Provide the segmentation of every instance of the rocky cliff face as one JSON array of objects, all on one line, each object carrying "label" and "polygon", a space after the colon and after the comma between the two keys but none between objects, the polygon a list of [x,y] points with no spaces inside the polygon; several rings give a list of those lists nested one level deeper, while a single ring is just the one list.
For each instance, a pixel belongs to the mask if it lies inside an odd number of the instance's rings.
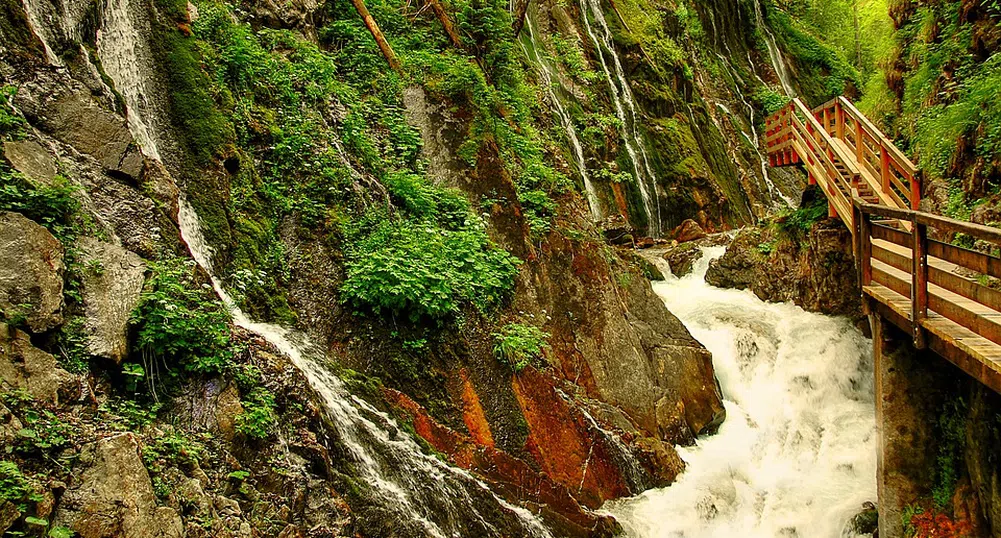
[{"label": "rocky cliff face", "polygon": [[[684,466],[673,449],[717,428],[725,415],[710,355],[661,304],[632,256],[603,243],[594,218],[619,216],[641,232],[657,233],[691,217],[708,229],[725,229],[760,217],[797,183],[767,178],[761,165],[758,104],[746,98],[769,73],[755,70],[751,12],[741,3],[739,25],[715,27],[728,6],[649,11],[644,3],[531,4],[521,37],[513,37],[505,5],[455,3],[445,13],[463,28],[462,43],[452,43],[432,13],[381,1],[369,4],[405,64],[405,73],[391,73],[348,3],[272,5],[130,0],[99,3],[6,2],[2,38],[0,274],[3,399],[0,433],[11,445],[0,472],[19,488],[0,498],[0,528],[21,530],[37,524],[90,536],[419,535],[419,522],[400,522],[364,483],[326,404],[282,351],[231,324],[205,273],[210,270],[252,317],[274,320],[308,334],[390,437],[414,435],[433,453],[490,485],[492,494],[469,483],[454,494],[466,509],[434,516],[464,533],[510,535],[522,532],[522,505],[561,536],[606,536],[615,531],[614,521],[593,512],[603,501],[671,482]],[[178,224],[188,204],[193,207],[212,252],[211,263],[195,264]],[[393,286],[372,292],[382,281],[363,270],[367,258],[401,269]],[[588,202],[584,175],[593,178],[598,214]]]}]

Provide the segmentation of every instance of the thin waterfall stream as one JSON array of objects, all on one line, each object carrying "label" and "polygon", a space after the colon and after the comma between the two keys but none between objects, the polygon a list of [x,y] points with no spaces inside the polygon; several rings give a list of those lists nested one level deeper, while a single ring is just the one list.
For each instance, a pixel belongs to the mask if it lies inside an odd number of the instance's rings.
[{"label": "thin waterfall stream", "polygon": [[603,214],[596,189],[587,170],[584,151],[572,118],[557,95],[554,85],[554,72],[544,54],[539,52],[542,45],[537,37],[532,16],[528,14],[525,21],[525,34],[518,41],[527,58],[538,67],[542,84],[546,91],[564,128],[569,142],[585,188],[585,194],[593,221],[599,221],[603,219]]},{"label": "thin waterfall stream", "polygon": [[713,353],[716,372],[723,389],[727,418],[717,434],[699,439],[694,447],[678,449],[688,468],[671,487],[648,491],[633,498],[609,502],[604,506],[633,538],[779,538],[836,538],[849,535],[845,524],[866,502],[875,500],[876,434],[872,371],[871,345],[847,319],[808,313],[793,305],[764,303],[750,292],[713,288],[704,279],[711,259],[722,256],[725,247],[707,248],[691,274],[680,279],[668,274],[665,281],[655,283],[655,289],[671,311],[678,316],[695,337]]},{"label": "thin waterfall stream", "polygon": [[[580,0],[582,19],[587,33],[593,44],[607,82],[619,121],[624,144],[634,168],[635,178],[649,223],[649,234],[654,237],[661,236],[661,225],[660,204],[657,198],[658,180],[651,166],[644,142],[638,131],[639,114],[627,79],[613,41],[613,37],[602,10],[600,0]],[[600,36],[591,23],[591,18],[600,27]],[[608,67],[610,58],[612,67]]]},{"label": "thin waterfall stream", "polygon": [[774,34],[764,19],[763,10],[761,6],[760,0],[754,0],[754,6],[757,24],[764,34],[766,46],[769,54],[770,60],[777,75],[784,91],[788,97],[796,97],[796,92],[791,80],[785,61],[781,51],[778,46]]}]

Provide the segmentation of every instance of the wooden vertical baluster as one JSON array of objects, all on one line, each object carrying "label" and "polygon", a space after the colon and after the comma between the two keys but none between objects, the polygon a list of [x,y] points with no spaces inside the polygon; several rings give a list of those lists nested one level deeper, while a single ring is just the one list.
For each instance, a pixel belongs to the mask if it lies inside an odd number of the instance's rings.
[{"label": "wooden vertical baluster", "polygon": [[911,291],[912,313],[912,333],[914,345],[917,349],[923,349],[927,346],[922,321],[927,318],[928,308],[928,279],[927,250],[928,242],[926,225],[918,223],[915,217],[912,221],[912,280]]},{"label": "wooden vertical baluster", "polygon": [[865,145],[863,139],[863,128],[861,123],[858,118],[852,117],[856,127],[856,156],[857,160],[860,165],[864,162],[864,155]]},{"label": "wooden vertical baluster", "polygon": [[825,108],[823,111],[823,125],[824,131],[830,133],[829,129],[830,127],[830,118],[829,109]]},{"label": "wooden vertical baluster", "polygon": [[835,104],[835,137],[844,141],[845,135],[844,111],[841,104],[839,99]]},{"label": "wooden vertical baluster", "polygon": [[912,175],[910,178],[910,193],[911,209],[916,210],[914,211],[920,210],[921,190],[921,184],[918,178]]}]

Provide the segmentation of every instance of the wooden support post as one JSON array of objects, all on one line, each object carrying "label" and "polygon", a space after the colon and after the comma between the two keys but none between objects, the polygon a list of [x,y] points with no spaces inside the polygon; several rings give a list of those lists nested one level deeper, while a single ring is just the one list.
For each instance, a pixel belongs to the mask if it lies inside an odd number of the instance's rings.
[{"label": "wooden support post", "polygon": [[825,108],[823,111],[823,128],[825,132],[830,133],[830,116],[829,109]]},{"label": "wooden support post", "polygon": [[872,278],[871,255],[872,251],[871,238],[871,225],[870,216],[863,212],[860,221],[860,235],[859,233],[860,251],[861,275],[860,284],[864,287],[870,285]]},{"label": "wooden support post", "polygon": [[865,154],[864,131],[861,122],[857,118],[853,118],[856,128],[856,155],[857,161],[860,165],[865,162]]},{"label": "wooden support post", "polygon": [[917,177],[913,176],[910,179],[910,195],[911,209],[916,211],[920,210],[921,190],[921,184]]},{"label": "wooden support post", "polygon": [[[838,214],[836,209],[832,201],[829,200],[828,215],[829,218],[837,218]],[[832,195],[828,194],[829,198]]]},{"label": "wooden support post", "polygon": [[808,172],[808,177],[809,185],[815,185],[818,183],[817,182],[816,178],[812,172]]},{"label": "wooden support post", "polygon": [[889,153],[887,149],[883,143],[880,144],[881,180],[882,190],[888,194],[890,191],[890,176]]},{"label": "wooden support post", "polygon": [[917,349],[924,349],[926,345],[925,333],[921,321],[927,318],[928,306],[928,273],[927,254],[928,242],[926,225],[918,223],[915,218],[912,222],[912,235],[913,239],[912,252],[912,281],[911,290],[912,314],[911,318],[912,324],[912,333],[914,345]]},{"label": "wooden support post", "polygon": [[841,105],[840,100],[838,100],[835,105],[835,137],[842,140],[845,138],[844,131],[845,126],[844,119],[844,111]]}]

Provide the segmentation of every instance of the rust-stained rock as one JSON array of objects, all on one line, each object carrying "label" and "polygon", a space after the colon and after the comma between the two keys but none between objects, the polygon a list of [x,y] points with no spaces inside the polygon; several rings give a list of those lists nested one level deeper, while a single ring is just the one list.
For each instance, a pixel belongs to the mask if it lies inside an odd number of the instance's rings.
[{"label": "rust-stained rock", "polygon": [[536,506],[561,533],[568,536],[595,538],[613,536],[620,527],[611,517],[598,515],[583,509],[567,487],[551,480],[546,475],[536,471],[522,461],[494,448],[475,444],[471,439],[440,424],[430,417],[425,409],[404,394],[391,389],[383,389],[383,396],[389,404],[410,419],[418,435],[460,467],[476,472],[491,482],[497,492],[512,502],[526,502]]},{"label": "rust-stained rock", "polygon": [[477,394],[472,384],[469,380],[467,373],[463,369],[460,373],[463,383],[462,399],[463,405],[463,420],[471,437],[477,444],[489,447],[494,447],[494,441],[485,415]]},{"label": "rust-stained rock", "polygon": [[575,412],[543,375],[530,367],[512,379],[513,387],[529,429],[528,443],[529,451],[534,454],[548,475],[558,482],[576,489],[576,497],[583,504],[591,508],[597,508],[606,500],[629,495],[630,491],[622,472],[611,463],[612,459],[601,437],[594,431],[590,431],[579,412]]}]

